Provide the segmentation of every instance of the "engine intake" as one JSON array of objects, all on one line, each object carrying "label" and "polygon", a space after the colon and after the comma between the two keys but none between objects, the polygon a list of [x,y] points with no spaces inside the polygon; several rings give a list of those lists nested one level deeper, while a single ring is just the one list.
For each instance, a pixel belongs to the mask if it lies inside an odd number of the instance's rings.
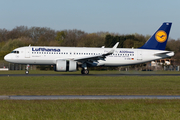
[{"label": "engine intake", "polygon": [[68,71],[72,72],[77,70],[77,62],[72,60],[66,61],[68,60],[57,60],[56,63],[56,65],[54,65],[54,71],[63,72]]}]

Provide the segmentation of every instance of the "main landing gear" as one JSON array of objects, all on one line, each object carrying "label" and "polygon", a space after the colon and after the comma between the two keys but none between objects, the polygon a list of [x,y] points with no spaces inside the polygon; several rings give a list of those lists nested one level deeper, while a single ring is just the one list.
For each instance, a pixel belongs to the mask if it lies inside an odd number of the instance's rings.
[{"label": "main landing gear", "polygon": [[89,74],[89,70],[87,68],[87,64],[85,63],[83,63],[82,66],[81,74],[85,74],[85,75]]},{"label": "main landing gear", "polygon": [[89,70],[88,69],[84,69],[84,67],[81,71],[81,74],[85,74],[85,75],[89,74]]},{"label": "main landing gear", "polygon": [[31,65],[27,64],[25,74],[29,74],[29,66]]}]

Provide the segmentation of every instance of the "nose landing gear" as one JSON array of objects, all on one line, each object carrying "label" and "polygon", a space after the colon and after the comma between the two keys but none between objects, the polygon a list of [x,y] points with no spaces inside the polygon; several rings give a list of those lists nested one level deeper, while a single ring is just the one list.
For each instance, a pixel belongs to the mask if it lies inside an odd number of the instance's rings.
[{"label": "nose landing gear", "polygon": [[27,64],[25,74],[29,74],[29,66],[31,65]]}]

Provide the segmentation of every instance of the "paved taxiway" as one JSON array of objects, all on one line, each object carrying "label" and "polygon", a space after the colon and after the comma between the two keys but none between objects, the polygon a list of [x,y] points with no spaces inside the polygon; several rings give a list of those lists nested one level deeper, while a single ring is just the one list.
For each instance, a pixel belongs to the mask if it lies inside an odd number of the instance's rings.
[{"label": "paved taxiway", "polygon": [[180,76],[180,74],[91,74],[87,75],[75,74],[27,74],[29,75],[23,74],[0,74],[0,76],[31,76],[29,77],[34,76],[112,76],[110,77],[117,76]]},{"label": "paved taxiway", "polygon": [[76,99],[83,100],[95,100],[112,99],[180,99],[180,96],[163,95],[49,95],[45,96],[35,95],[29,95],[21,96],[15,95],[17,96],[0,96],[1,101],[2,99],[11,100],[69,100],[67,99],[72,100]]}]

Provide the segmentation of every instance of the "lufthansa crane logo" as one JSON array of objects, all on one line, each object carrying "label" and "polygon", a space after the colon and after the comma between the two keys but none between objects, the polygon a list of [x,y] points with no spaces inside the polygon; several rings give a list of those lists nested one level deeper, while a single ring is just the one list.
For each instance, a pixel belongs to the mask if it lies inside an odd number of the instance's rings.
[{"label": "lufthansa crane logo", "polygon": [[165,42],[167,38],[167,35],[165,31],[160,30],[160,31],[157,32],[155,36],[156,40],[161,43]]}]

